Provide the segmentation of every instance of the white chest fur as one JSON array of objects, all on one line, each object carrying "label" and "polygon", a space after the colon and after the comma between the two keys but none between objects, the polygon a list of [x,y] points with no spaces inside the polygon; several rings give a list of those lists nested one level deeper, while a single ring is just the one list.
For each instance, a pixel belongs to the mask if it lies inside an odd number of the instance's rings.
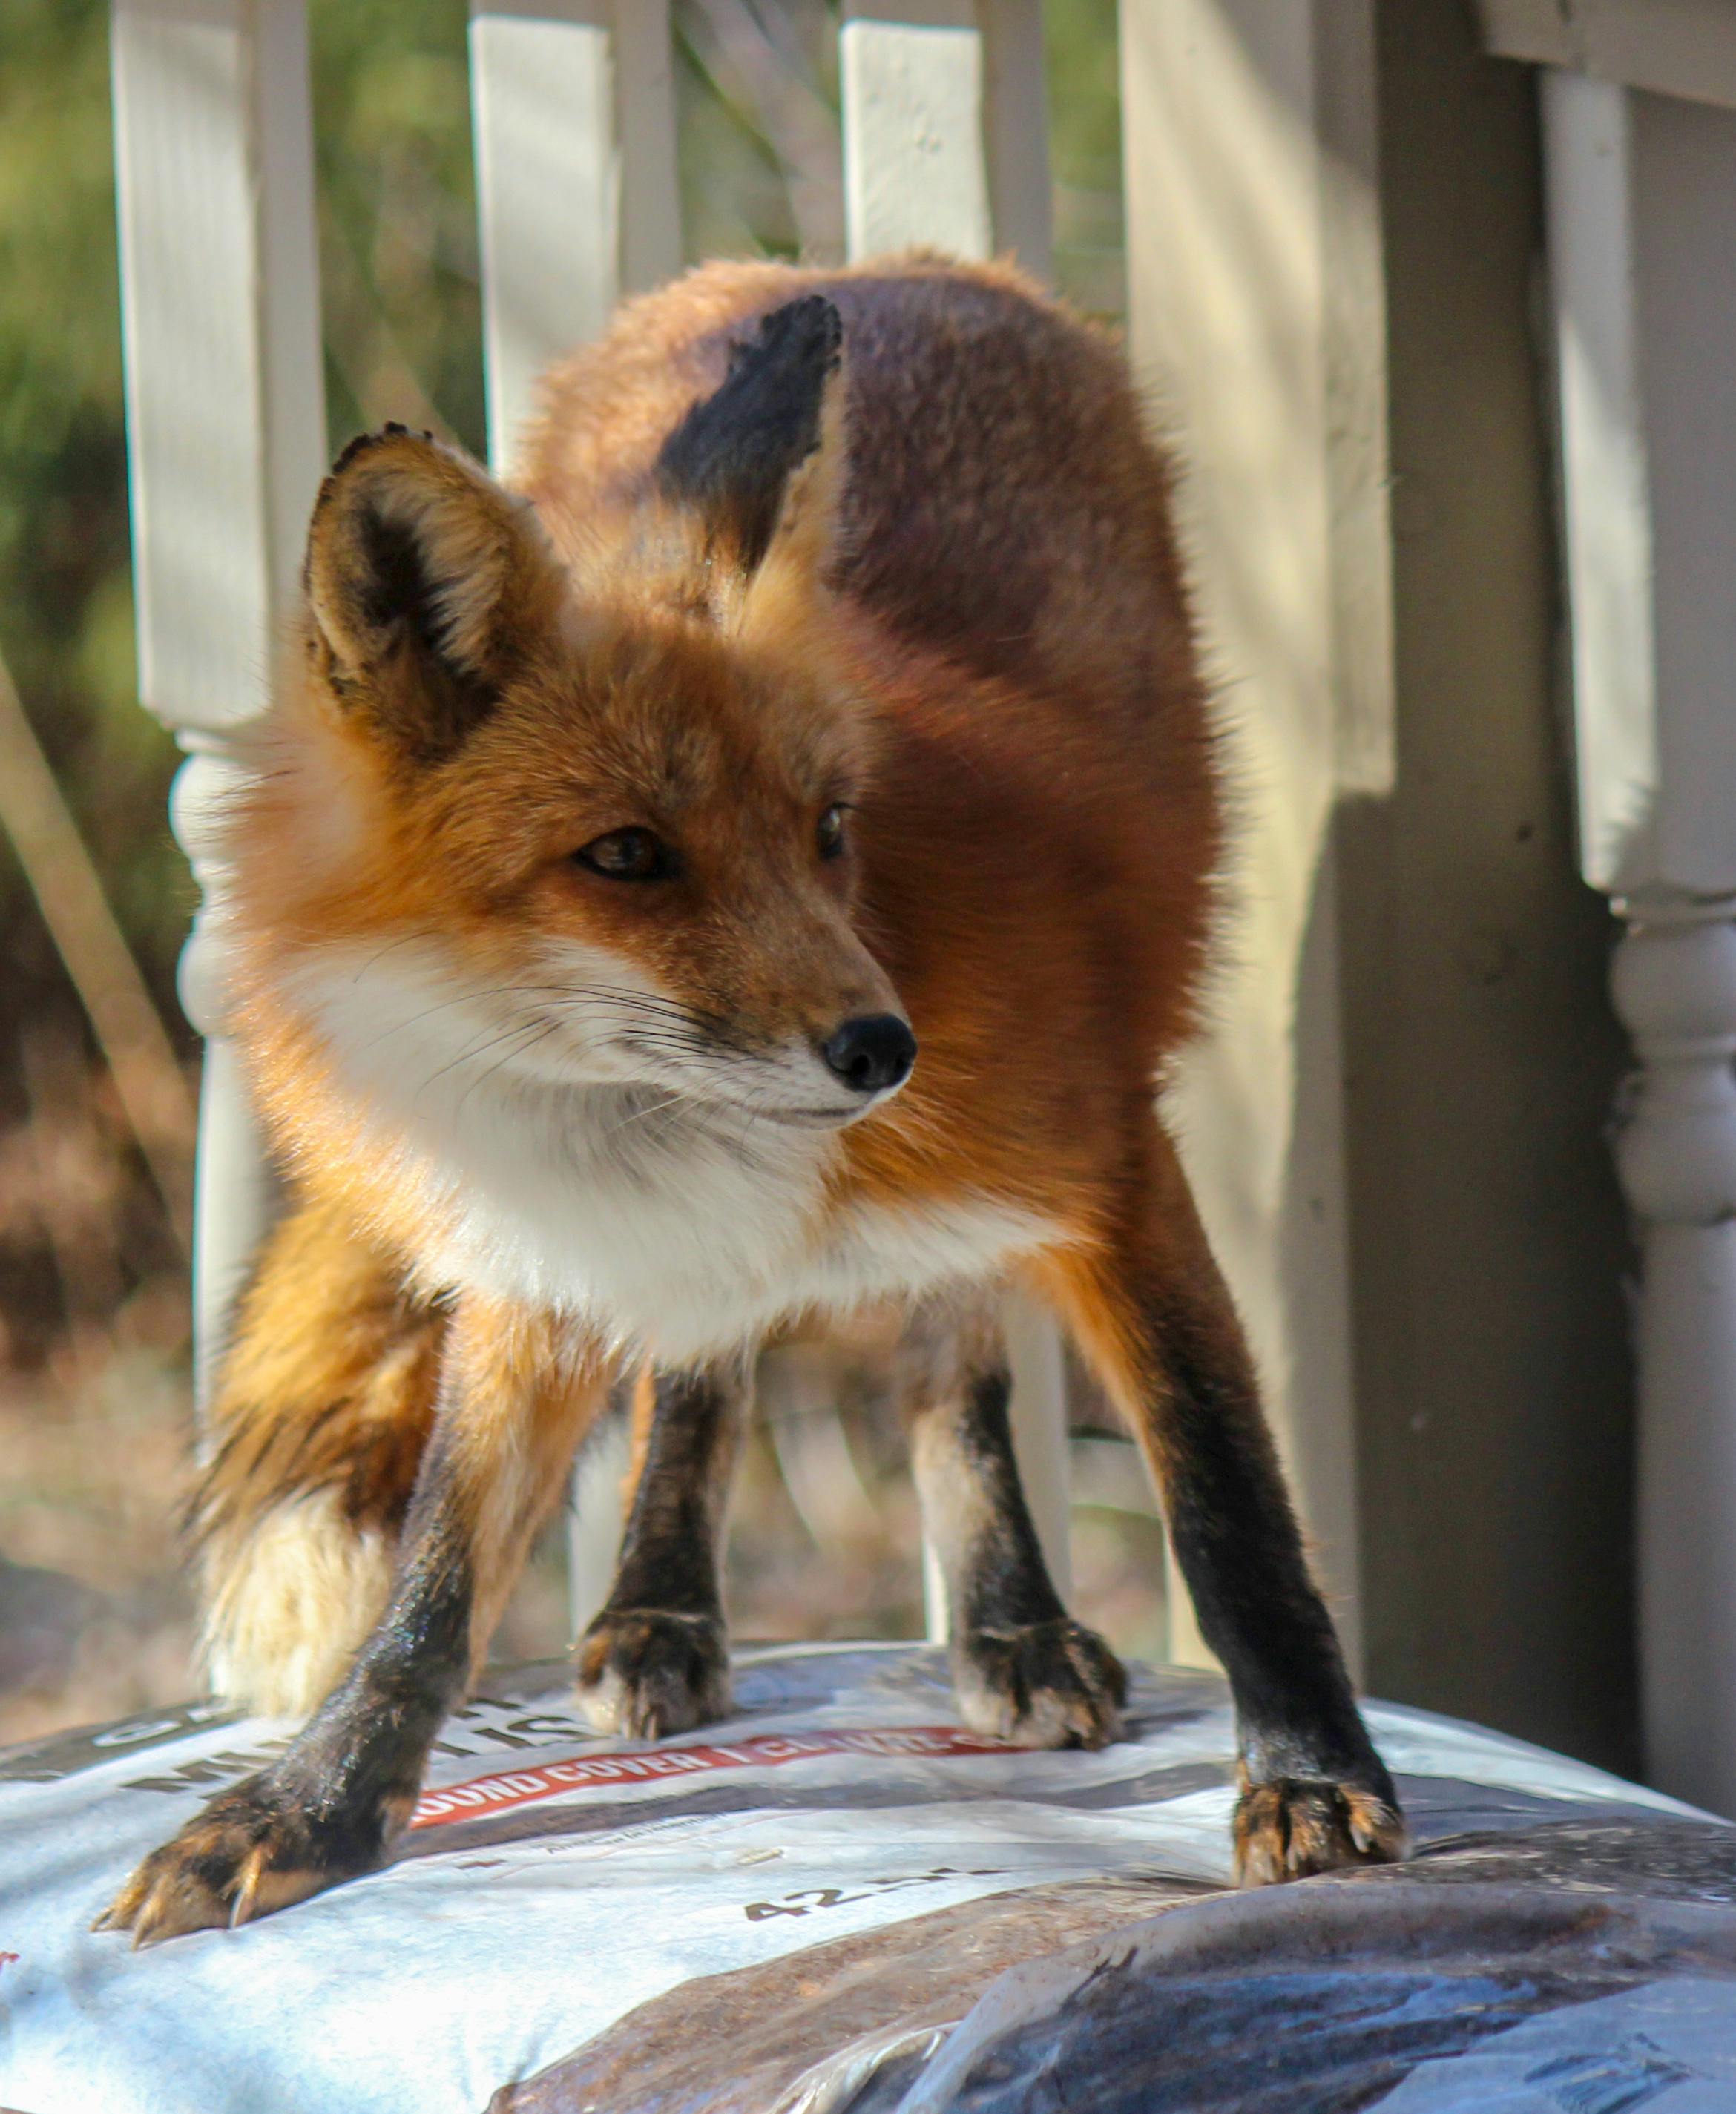
[{"label": "white chest fur", "polygon": [[558,1054],[533,1071],[499,1062],[503,1039],[517,1032],[480,995],[455,997],[451,981],[401,957],[322,962],[298,978],[298,995],[319,1024],[343,1082],[403,1181],[413,1185],[444,1230],[438,1251],[423,1259],[432,1277],[504,1297],[583,1316],[616,1341],[636,1343],[670,1361],[690,1360],[755,1339],[778,1320],[809,1311],[837,1311],[992,1274],[1013,1255],[1042,1246],[1050,1230],[1034,1215],[982,1197],[922,1208],[838,1206],[828,1201],[827,1175],[840,1146],[837,1133],[792,1129],[630,1085],[563,1077]]}]

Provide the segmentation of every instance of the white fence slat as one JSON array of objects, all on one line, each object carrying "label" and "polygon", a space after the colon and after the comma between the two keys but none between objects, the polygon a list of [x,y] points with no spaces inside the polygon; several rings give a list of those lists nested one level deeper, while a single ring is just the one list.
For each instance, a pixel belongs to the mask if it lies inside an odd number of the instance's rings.
[{"label": "white fence slat", "polygon": [[616,138],[613,38],[607,0],[561,7],[551,2],[532,8],[474,6],[469,33],[476,176],[483,278],[483,338],[489,449],[497,467],[505,463],[532,405],[534,381],[556,353],[600,336],[619,296],[619,162]]},{"label": "white fence slat", "polygon": [[567,1538],[569,1611],[575,1637],[579,1635],[607,1599],[613,1581],[625,1521],[624,1503],[631,1453],[631,1430],[627,1414],[612,1408],[586,1439],[572,1472]]},{"label": "white fence slat", "polygon": [[484,345],[490,455],[503,469],[533,404],[535,381],[552,359],[602,333],[621,294],[666,278],[679,264],[673,111],[666,5],[655,0],[473,0],[470,25],[471,75],[483,269]]},{"label": "white fence slat", "polygon": [[[981,13],[966,0],[847,0],[840,43],[847,247],[853,260],[920,245],[973,261],[1014,247],[1030,269],[1044,273],[1051,260],[1041,8],[1037,0],[985,0]],[[1019,1299],[1007,1302],[1006,1325],[1014,1384],[1011,1415],[1022,1480],[1051,1573],[1065,1594],[1070,1575],[1065,1366],[1055,1324]],[[938,1563],[932,1548],[925,1552],[924,1575],[929,1636],[945,1638],[947,1613]]]},{"label": "white fence slat", "polygon": [[1703,903],[1679,895],[1625,906],[1628,927],[1616,951],[1612,979],[1617,1011],[1631,1034],[1641,1070],[1617,1136],[1616,1158],[1624,1192],[1637,1215],[1642,1257],[1635,1340],[1638,1384],[1637,1558],[1642,1730],[1647,1777],[1659,1787],[1728,1816],[1736,1816],[1736,1535],[1731,1521],[1736,1481],[1736,900]]},{"label": "white fence slat", "polygon": [[[225,777],[224,737],[262,706],[278,615],[294,586],[303,537],[326,455],[305,0],[113,0],[112,68],[133,542],[141,696],[192,753],[176,783],[175,828],[208,901],[222,885],[210,854],[209,815]],[[215,1041],[208,1053],[200,1132],[195,1307],[202,1385],[227,1306],[263,1228],[268,1187],[234,1059]],[[220,1030],[222,972],[203,914],[183,960],[182,993],[190,1018],[209,1038]]]},{"label": "white fence slat", "polygon": [[[479,216],[489,449],[497,471],[509,471],[518,436],[534,407],[536,379],[554,360],[602,333],[621,295],[655,286],[680,268],[680,247],[672,62],[667,0],[472,0],[469,42]],[[625,1422],[616,1418],[598,1432],[575,1469],[569,1539],[570,1609],[579,1632],[607,1598],[619,1548],[627,1440]]]},{"label": "white fence slat", "polygon": [[1047,278],[1052,262],[1052,223],[1042,9],[1033,0],[850,0],[840,39],[847,243],[853,258],[923,245],[968,259],[1010,250],[1038,278]]},{"label": "white fence slat", "polygon": [[141,690],[146,705],[173,729],[221,730],[252,715],[260,702],[263,654],[281,597],[292,587],[325,451],[305,15],[300,0],[115,0],[113,74],[126,387]]},{"label": "white fence slat", "polygon": [[851,6],[840,36],[847,247],[853,259],[923,245],[964,259],[986,259],[994,247],[983,133],[984,64],[983,42],[969,6],[925,7]]},{"label": "white fence slat", "polygon": [[1631,94],[1633,279],[1640,328],[1639,359],[1651,500],[1659,780],[1656,838],[1659,881],[1701,894],[1736,894],[1736,742],[1731,739],[1733,673],[1736,665],[1736,428],[1728,382],[1736,360],[1736,109],[1678,98]]}]

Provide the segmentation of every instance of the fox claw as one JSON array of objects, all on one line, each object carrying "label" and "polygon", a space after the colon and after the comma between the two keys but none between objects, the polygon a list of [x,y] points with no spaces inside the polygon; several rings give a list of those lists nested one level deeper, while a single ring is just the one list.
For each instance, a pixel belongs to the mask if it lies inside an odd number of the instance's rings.
[{"label": "fox claw", "polygon": [[1126,1690],[1125,1671],[1103,1640],[1093,1631],[1065,1617],[1007,1631],[975,1631],[960,1636],[953,1652],[955,1689],[963,1719],[972,1728],[1028,1748],[1099,1748],[1117,1737]]},{"label": "fox claw", "polygon": [[1244,1887],[1275,1883],[1355,1865],[1400,1862],[1408,1848],[1408,1831],[1397,1806],[1375,1791],[1354,1784],[1298,1778],[1280,1778],[1270,1782],[1244,1785],[1234,1823],[1236,1879]]},{"label": "fox claw", "polygon": [[577,1686],[579,1705],[596,1730],[639,1738],[657,1738],[723,1718],[731,1708],[731,1684],[725,1628],[721,1618],[657,1609],[605,1609],[589,1627],[580,1645]]},{"label": "fox claw", "polygon": [[372,1868],[379,1861],[384,1829],[351,1833],[341,1838],[313,1823],[296,1800],[261,1774],[218,1796],[173,1838],[144,1859],[112,1904],[92,1924],[93,1931],[131,1931],[135,1950],[203,1929],[235,1929]]}]

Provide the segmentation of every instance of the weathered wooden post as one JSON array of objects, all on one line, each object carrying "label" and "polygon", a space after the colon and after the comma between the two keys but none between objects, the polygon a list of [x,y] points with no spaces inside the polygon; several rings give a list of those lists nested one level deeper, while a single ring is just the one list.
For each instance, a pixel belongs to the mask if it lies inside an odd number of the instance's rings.
[{"label": "weathered wooden post", "polygon": [[201,1391],[236,1288],[267,1219],[269,1183],[236,1061],[223,1036],[222,875],[213,853],[211,821],[227,780],[232,734],[259,711],[326,453],[305,0],[113,0],[113,86],[136,620],[142,700],[189,751],[174,789],[173,827],[200,886],[203,904],[181,963],[181,993],[187,1015],[207,1040],[199,1130],[195,1260],[195,1329]]},{"label": "weathered wooden post", "polygon": [[[1649,93],[1566,70],[1543,76],[1548,228],[1583,870],[1625,921],[1613,967],[1615,1005],[1633,1039],[1638,1068],[1617,1123],[1616,1162],[1640,1237],[1638,1534],[1642,1697],[1647,1773],[1663,1789],[1736,1814],[1736,108]],[[1736,38],[1724,37],[1724,65],[1692,76],[1736,102]]]}]

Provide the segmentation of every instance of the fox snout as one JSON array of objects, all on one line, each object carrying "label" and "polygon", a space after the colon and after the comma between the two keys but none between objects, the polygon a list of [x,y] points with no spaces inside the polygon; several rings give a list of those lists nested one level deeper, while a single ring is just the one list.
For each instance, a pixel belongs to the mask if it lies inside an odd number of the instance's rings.
[{"label": "fox snout", "polygon": [[889,1092],[900,1087],[909,1077],[918,1052],[918,1044],[909,1023],[898,1014],[885,1012],[848,1018],[819,1046],[819,1055],[833,1077],[849,1090],[864,1097]]}]

